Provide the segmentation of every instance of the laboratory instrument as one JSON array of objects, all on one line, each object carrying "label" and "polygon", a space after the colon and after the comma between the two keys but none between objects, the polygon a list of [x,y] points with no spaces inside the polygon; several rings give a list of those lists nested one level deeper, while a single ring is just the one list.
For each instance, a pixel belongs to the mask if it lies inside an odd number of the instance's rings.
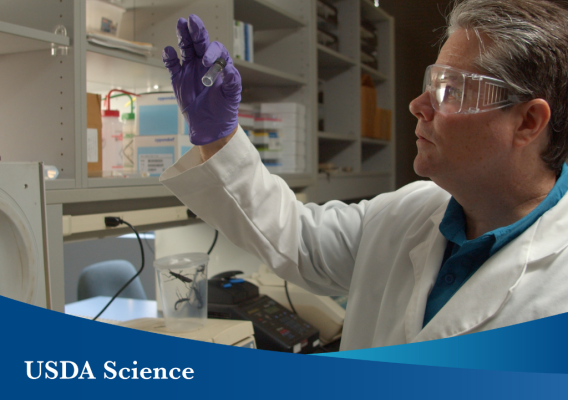
[{"label": "laboratory instrument", "polygon": [[42,163],[24,162],[0,162],[0,295],[19,301],[45,308],[51,308],[51,303],[49,289],[49,270],[47,249],[44,174]]},{"label": "laboratory instrument", "polygon": [[270,297],[260,294],[257,286],[235,276],[243,273],[239,271],[228,271],[212,277],[209,281],[209,318],[247,320],[253,323],[257,345],[259,349],[296,353],[312,353],[320,344],[319,333],[316,328],[285,308]]},{"label": "laboratory instrument", "polygon": [[247,280],[257,286],[260,294],[268,296],[292,312],[292,305],[299,316],[319,330],[322,343],[325,344],[335,341],[341,337],[343,325],[345,317],[345,311],[347,300],[347,296],[319,296],[309,292],[302,288],[289,282],[287,283],[289,300],[285,290],[285,281],[272,272],[266,265],[262,265],[257,273],[252,274]]},{"label": "laboratory instrument", "polygon": [[186,332],[172,332],[166,326],[163,318],[141,318],[119,323],[119,325],[124,327],[176,337],[226,345],[248,348],[256,348],[253,326],[250,321],[207,319],[201,329]]},{"label": "laboratory instrument", "polygon": [[205,86],[209,87],[213,85],[219,75],[224,69],[227,64],[226,60],[222,58],[217,58],[213,65],[209,68],[207,72],[202,78],[202,82]]},{"label": "laboratory instrument", "polygon": [[207,316],[208,305],[207,290],[207,267],[209,260],[209,255],[202,253],[185,253],[163,257],[154,261],[154,266],[157,272],[162,309],[165,319],[166,328],[170,331],[191,331],[203,327]]}]

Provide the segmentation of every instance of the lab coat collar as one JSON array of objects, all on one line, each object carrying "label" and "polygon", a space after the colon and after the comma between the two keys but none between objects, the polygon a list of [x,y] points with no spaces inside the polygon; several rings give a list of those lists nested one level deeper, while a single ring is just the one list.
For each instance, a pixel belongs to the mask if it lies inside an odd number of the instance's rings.
[{"label": "lab coat collar", "polygon": [[466,282],[426,326],[422,329],[424,312],[428,296],[433,286],[441,265],[444,250],[447,242],[438,229],[447,204],[435,212],[430,220],[436,227],[427,238],[410,252],[410,257],[413,264],[416,285],[405,318],[407,342],[417,342],[454,336],[471,332],[498,313],[510,296],[514,294],[514,289],[523,277],[528,265],[561,251],[568,246],[568,241],[564,233],[568,230],[568,196],[564,196],[557,205],[547,212],[521,235],[499,251],[483,264],[475,274]]},{"label": "lab coat collar", "polygon": [[427,298],[433,286],[440,268],[447,241],[440,231],[439,226],[447,208],[448,202],[443,202],[445,203],[436,210],[427,223],[431,225],[429,234],[426,239],[411,250],[409,254],[414,269],[415,286],[405,316],[405,332],[407,342],[412,342],[422,329]]}]

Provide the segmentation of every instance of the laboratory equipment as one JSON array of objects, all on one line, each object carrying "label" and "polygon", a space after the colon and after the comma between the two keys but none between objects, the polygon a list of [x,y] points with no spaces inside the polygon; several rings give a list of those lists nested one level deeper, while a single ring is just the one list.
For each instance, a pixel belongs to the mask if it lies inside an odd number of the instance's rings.
[{"label": "laboratory equipment", "polygon": [[[111,110],[110,106],[111,92],[120,92],[119,96],[112,96],[112,98],[125,95],[131,96],[131,109],[130,114],[133,114],[132,96],[138,95],[119,89],[110,90],[105,99],[105,108],[101,111],[102,119],[102,145],[103,159],[102,163],[103,171],[103,176],[123,176],[123,132],[124,124],[119,120],[120,114],[118,110]],[[126,127],[130,129],[129,134],[132,134],[132,129],[130,121]],[[127,119],[134,119],[134,115],[128,115]]]},{"label": "laboratory equipment", "polygon": [[120,114],[118,110],[111,110],[107,109],[102,111],[102,146],[103,156],[102,160],[103,172],[103,176],[112,176],[119,175],[122,171],[122,130],[123,126],[119,119]]},{"label": "laboratory equipment", "polygon": [[250,321],[207,319],[201,329],[195,330],[188,332],[172,332],[166,326],[163,318],[141,318],[122,322],[118,325],[139,330],[171,336],[219,344],[248,348],[256,348],[253,326]]},{"label": "laboratory equipment", "polygon": [[46,232],[46,219],[43,163],[20,163],[0,162],[0,295],[26,303],[46,308],[51,308],[49,288],[49,273]]},{"label": "laboratory equipment", "polygon": [[212,86],[215,81],[219,75],[224,69],[227,64],[226,60],[222,58],[217,58],[213,65],[209,69],[206,74],[202,78],[202,83],[208,87]]},{"label": "laboratory equipment", "polygon": [[135,155],[134,143],[135,129],[135,114],[132,112],[122,114],[123,125],[122,134],[122,144],[123,166],[123,173],[127,174],[130,173],[134,173],[136,170]]},{"label": "laboratory equipment", "polygon": [[308,322],[319,330],[321,340],[325,345],[340,338],[345,317],[345,309],[347,301],[347,296],[319,296],[309,292],[302,288],[289,282],[287,283],[290,300],[288,300],[284,285],[285,281],[272,272],[266,265],[262,265],[257,273],[255,273],[247,280],[257,286],[259,291],[260,295],[266,295],[278,302],[291,311],[290,301],[300,317]]},{"label": "laboratory equipment", "polygon": [[296,353],[312,353],[320,344],[319,333],[316,328],[285,308],[270,297],[259,294],[258,287],[251,283],[236,277],[242,271],[228,271],[212,277],[209,281],[209,318],[247,320],[253,323],[256,341],[259,349]]},{"label": "laboratory equipment", "polygon": [[155,260],[154,265],[157,271],[162,309],[165,319],[165,326],[170,331],[190,331],[201,328],[205,323],[208,307],[207,288],[207,268],[209,257],[206,253],[183,253],[185,254],[171,255]]}]

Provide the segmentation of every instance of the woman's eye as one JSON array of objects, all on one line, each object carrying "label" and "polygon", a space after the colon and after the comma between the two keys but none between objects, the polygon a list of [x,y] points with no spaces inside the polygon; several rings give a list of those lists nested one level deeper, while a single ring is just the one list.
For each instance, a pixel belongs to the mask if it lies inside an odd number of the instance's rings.
[{"label": "woman's eye", "polygon": [[461,99],[461,90],[455,87],[447,85],[446,87],[444,100],[456,101],[460,101]]}]

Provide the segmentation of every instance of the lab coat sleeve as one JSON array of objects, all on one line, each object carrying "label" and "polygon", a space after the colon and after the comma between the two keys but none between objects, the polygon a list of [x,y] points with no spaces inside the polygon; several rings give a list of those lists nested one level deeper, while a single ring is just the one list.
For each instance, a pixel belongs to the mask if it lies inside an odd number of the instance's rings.
[{"label": "lab coat sleeve", "polygon": [[257,256],[281,277],[318,294],[344,294],[348,292],[361,234],[363,219],[367,202],[356,205],[349,205],[336,201],[320,206],[314,204],[304,205],[296,199],[295,194],[281,178],[272,174],[263,166],[258,153],[240,126],[235,136],[217,153],[206,162],[202,162],[198,148],[193,148],[176,163],[162,174],[160,181],[170,190],[194,213],[223,234],[237,246]]}]

